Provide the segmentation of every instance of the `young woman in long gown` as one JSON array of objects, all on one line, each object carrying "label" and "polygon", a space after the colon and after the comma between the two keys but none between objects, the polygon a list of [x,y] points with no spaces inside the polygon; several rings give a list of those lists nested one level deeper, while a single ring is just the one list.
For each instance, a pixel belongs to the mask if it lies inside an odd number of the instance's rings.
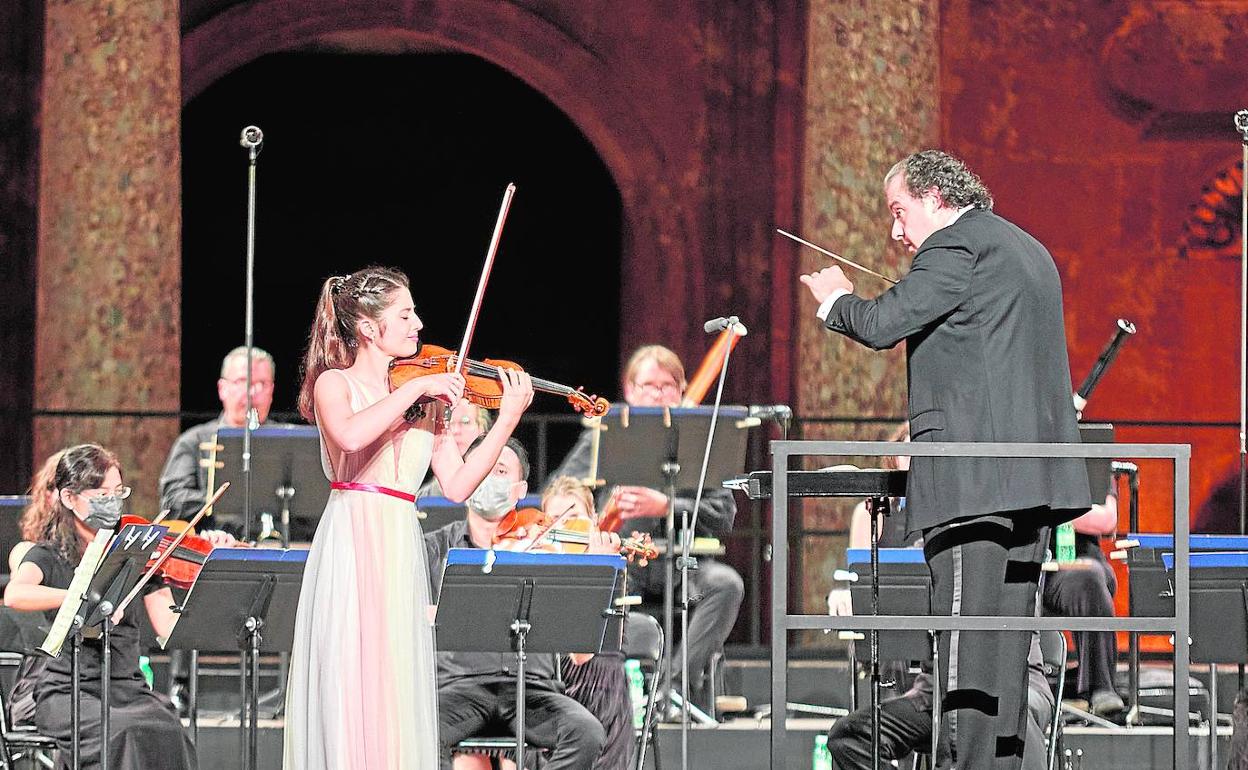
[{"label": "young woman in long gown", "polygon": [[[479,446],[462,459],[442,419],[442,402],[457,404],[465,389],[462,376],[452,373],[416,378],[391,391],[387,385],[390,361],[417,353],[422,324],[415,311],[407,277],[395,270],[368,267],[350,275],[330,278],[323,286],[305,360],[299,405],[302,415],[320,429],[323,465],[332,489],[310,549],[298,609],[287,699],[284,762],[286,770],[432,770],[438,767],[436,668],[423,540],[412,495],[431,466],[447,498],[465,500],[494,466],[504,444],[534,396],[530,378],[522,372],[500,371],[505,391],[496,422]],[[407,423],[403,414],[421,398],[437,398],[425,411],[430,415]]]}]

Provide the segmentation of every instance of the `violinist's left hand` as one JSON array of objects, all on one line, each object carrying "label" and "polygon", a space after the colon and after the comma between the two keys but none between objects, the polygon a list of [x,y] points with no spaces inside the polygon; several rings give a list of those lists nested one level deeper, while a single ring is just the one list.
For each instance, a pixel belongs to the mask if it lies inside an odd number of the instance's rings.
[{"label": "violinist's left hand", "polygon": [[622,518],[626,519],[635,518],[655,518],[665,516],[667,511],[668,499],[666,495],[656,490],[645,487],[633,486],[620,488],[618,503]]},{"label": "violinist's left hand", "polygon": [[499,367],[499,374],[503,389],[503,393],[500,406],[499,418],[509,418],[516,422],[533,401],[534,393],[531,376],[526,372]]},{"label": "violinist's left hand", "polygon": [[621,546],[621,538],[617,533],[599,530],[593,530],[588,535],[588,545],[587,552],[599,554],[616,554],[620,552]]},{"label": "violinist's left hand", "polygon": [[206,540],[215,548],[222,547],[234,547],[237,543],[237,539],[227,532],[220,530],[208,530],[201,532],[199,536]]}]

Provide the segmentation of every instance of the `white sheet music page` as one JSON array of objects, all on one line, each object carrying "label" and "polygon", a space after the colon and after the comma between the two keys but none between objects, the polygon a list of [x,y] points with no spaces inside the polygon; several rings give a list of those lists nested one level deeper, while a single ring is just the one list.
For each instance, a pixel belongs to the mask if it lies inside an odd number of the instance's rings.
[{"label": "white sheet music page", "polygon": [[66,597],[58,611],[47,637],[39,649],[52,657],[59,657],[62,647],[72,628],[74,618],[81,604],[86,591],[104,556],[113,534],[113,530],[99,530],[88,545],[82,559],[75,569]]}]

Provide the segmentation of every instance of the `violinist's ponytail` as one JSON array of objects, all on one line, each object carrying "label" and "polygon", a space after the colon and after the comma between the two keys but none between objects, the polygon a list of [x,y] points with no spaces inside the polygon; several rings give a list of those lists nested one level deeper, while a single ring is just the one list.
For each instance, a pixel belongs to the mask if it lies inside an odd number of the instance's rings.
[{"label": "violinist's ponytail", "polygon": [[357,322],[365,317],[376,321],[393,300],[396,290],[410,286],[407,277],[394,269],[369,267],[346,276],[330,277],[323,285],[302,368],[302,381],[298,405],[300,413],[309,423],[315,424],[314,403],[314,385],[321,373],[332,368],[348,368],[354,363],[358,342]]},{"label": "violinist's ponytail", "polygon": [[316,313],[302,367],[302,380],[298,402],[299,413],[311,424],[316,424],[313,395],[315,383],[320,374],[330,368],[347,368],[354,362],[354,350],[343,336],[337,305],[337,301],[346,278],[342,276],[334,276],[325,281],[317,304]]}]

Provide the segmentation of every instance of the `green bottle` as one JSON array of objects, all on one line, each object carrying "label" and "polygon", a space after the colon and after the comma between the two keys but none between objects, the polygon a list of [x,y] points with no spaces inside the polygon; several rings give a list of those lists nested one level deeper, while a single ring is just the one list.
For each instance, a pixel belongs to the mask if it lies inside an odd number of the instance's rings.
[{"label": "green bottle", "polygon": [[1056,560],[1059,564],[1072,562],[1076,560],[1075,531],[1073,522],[1066,522],[1058,525],[1056,537]]},{"label": "green bottle", "polygon": [[141,671],[149,689],[154,689],[154,674],[151,666],[149,657],[142,654],[139,658],[139,667]]},{"label": "green bottle", "polygon": [[812,754],[812,770],[833,770],[833,763],[832,756],[828,747],[826,734],[817,734],[814,740],[814,746]]},{"label": "green bottle", "polygon": [[631,702],[633,709],[633,720],[635,728],[640,728],[644,726],[646,701],[644,678],[639,660],[628,658],[625,662],[625,670],[628,682]]}]

